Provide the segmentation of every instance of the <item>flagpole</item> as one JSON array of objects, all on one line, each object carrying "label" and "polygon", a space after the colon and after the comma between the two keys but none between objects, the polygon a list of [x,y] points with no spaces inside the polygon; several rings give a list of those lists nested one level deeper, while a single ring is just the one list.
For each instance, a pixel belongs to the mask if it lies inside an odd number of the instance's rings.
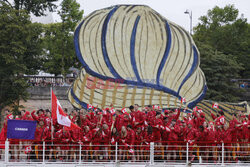
[{"label": "flagpole", "polygon": [[51,136],[52,146],[53,144],[53,123],[52,110],[52,92],[53,90],[52,85],[50,90],[51,98]]}]

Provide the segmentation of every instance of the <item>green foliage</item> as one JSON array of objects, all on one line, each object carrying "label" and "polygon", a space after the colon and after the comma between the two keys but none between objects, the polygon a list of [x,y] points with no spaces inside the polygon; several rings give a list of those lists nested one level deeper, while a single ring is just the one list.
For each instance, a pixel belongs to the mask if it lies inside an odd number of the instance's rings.
[{"label": "green foliage", "polygon": [[82,10],[78,10],[80,9],[80,5],[75,1],[77,0],[63,0],[61,4],[61,9],[62,10],[58,11],[58,15],[59,14],[61,18],[63,23],[63,27],[64,31],[69,32],[73,32],[78,22],[82,19],[83,12]]},{"label": "green foliage", "polygon": [[75,0],[64,0],[61,4],[61,10],[57,12],[61,16],[62,22],[60,23],[56,23],[45,25],[44,46],[45,50],[47,50],[46,59],[44,66],[44,71],[55,74],[55,75],[62,74],[65,76],[68,72],[69,68],[73,66],[77,67],[78,62],[75,56],[75,52],[73,40],[73,33],[75,28],[77,24],[81,19],[84,11],[79,10],[80,6]]},{"label": "green foliage", "polygon": [[206,95],[206,99],[214,100],[216,101],[220,101],[235,102],[239,100],[239,97],[241,93],[241,90],[239,89],[237,84],[231,81],[231,78],[238,78],[239,76],[239,71],[242,70],[242,65],[238,64],[233,55],[227,55],[220,52],[215,51],[209,45],[201,44],[199,48],[201,55],[201,68],[205,74],[207,82],[208,88],[207,94]]},{"label": "green foliage", "polygon": [[1,3],[0,8],[0,73],[0,106],[3,107],[10,104],[13,104],[21,99],[26,99],[28,94],[27,94],[26,90],[28,86],[26,79],[23,78],[23,74],[34,74],[41,67],[42,57],[42,48],[41,46],[42,42],[40,38],[41,34],[43,30],[41,25],[36,23],[36,24],[31,23],[29,15],[24,11],[19,11],[14,9],[10,7],[4,3]]},{"label": "green foliage", "polygon": [[247,22],[247,19],[243,17],[244,16],[239,17],[239,10],[235,9],[233,5],[229,5],[223,8],[216,7],[211,10],[209,10],[207,16],[200,17],[201,24],[200,22],[197,27],[194,28],[195,32],[194,36],[194,40],[204,44],[209,45],[215,50],[217,50],[225,54],[230,54],[235,57],[239,64],[242,64],[244,68],[240,72],[240,78],[250,78],[250,68],[249,64],[250,60],[250,39],[249,41],[250,33],[250,26]]},{"label": "green foliage", "polygon": [[211,10],[209,10],[206,16],[199,17],[201,22],[194,29],[194,34],[193,38],[198,46],[201,56],[201,67],[205,74],[207,80],[208,88],[209,88],[206,97],[208,99],[219,101],[225,101],[234,102],[238,101],[242,90],[237,89],[238,85],[232,82],[231,83],[231,79],[242,78],[250,78],[249,72],[250,68],[249,66],[250,58],[250,42],[249,38],[250,32],[249,26],[246,19],[242,17],[238,17],[239,11],[235,9],[233,5],[228,5],[223,8],[215,7]]},{"label": "green foliage", "polygon": [[33,13],[36,16],[41,16],[45,15],[46,10],[49,10],[51,12],[55,10],[56,6],[54,3],[55,2],[58,0],[12,0],[14,1],[8,0],[3,0],[3,2],[4,2],[14,9],[18,11],[24,10],[23,11],[27,12],[27,14]]}]

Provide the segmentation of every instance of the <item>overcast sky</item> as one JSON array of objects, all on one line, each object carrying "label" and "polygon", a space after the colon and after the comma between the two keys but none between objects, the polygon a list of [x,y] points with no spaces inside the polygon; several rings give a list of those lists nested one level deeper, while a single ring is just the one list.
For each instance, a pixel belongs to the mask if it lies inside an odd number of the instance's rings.
[{"label": "overcast sky", "polygon": [[[250,0],[77,0],[81,7],[84,11],[84,16],[86,16],[95,10],[100,9],[114,5],[121,4],[143,4],[149,6],[161,14],[168,19],[182,26],[187,30],[189,30],[190,23],[189,16],[183,13],[188,9],[192,11],[193,21],[193,26],[197,25],[199,21],[198,18],[203,15],[206,15],[207,11],[212,8],[216,6],[223,7],[229,4],[234,4],[237,9],[239,9],[239,13],[244,15],[245,18],[247,18],[250,24]],[[60,22],[60,19],[58,15],[54,13],[53,18],[54,21]],[[58,6],[61,1],[57,2]]]}]

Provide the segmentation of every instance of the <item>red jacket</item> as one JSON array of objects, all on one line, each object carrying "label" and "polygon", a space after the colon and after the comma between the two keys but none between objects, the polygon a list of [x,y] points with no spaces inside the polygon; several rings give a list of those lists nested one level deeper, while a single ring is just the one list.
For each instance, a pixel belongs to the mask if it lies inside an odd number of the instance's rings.
[{"label": "red jacket", "polygon": [[82,117],[84,116],[80,115],[81,127],[81,129],[84,129],[85,126],[89,126],[90,130],[91,129],[95,128],[96,124],[90,122],[87,117],[85,118]]},{"label": "red jacket", "polygon": [[116,142],[119,142],[120,138],[120,137],[119,133],[118,135],[112,135],[111,138],[111,143],[110,141],[111,145],[115,145]]},{"label": "red jacket", "polygon": [[136,132],[135,135],[135,145],[141,145],[143,142],[144,136],[143,132],[139,133]]},{"label": "red jacket", "polygon": [[[137,110],[139,111],[135,111],[131,113],[132,118],[131,121],[132,119],[131,125],[132,123],[133,128],[142,127],[144,124],[144,115],[141,111]],[[135,123],[136,122],[139,124],[135,125]]]},{"label": "red jacket", "polygon": [[134,130],[127,130],[127,132],[126,143],[130,145],[132,148],[135,144],[135,134]]},{"label": "red jacket", "polygon": [[45,115],[43,114],[40,116],[35,115],[35,111],[36,113],[35,109],[34,111],[32,111],[31,115],[34,120],[38,122],[41,120],[43,120],[45,125],[46,126],[47,126],[46,123],[45,119],[46,119]]},{"label": "red jacket", "polygon": [[125,114],[121,114],[123,115],[118,115],[115,122],[115,126],[119,132],[121,131],[121,127],[123,126],[128,127],[126,126],[130,123],[130,119],[125,117]]},{"label": "red jacket", "polygon": [[197,134],[197,138],[196,138],[199,143],[200,141],[199,145],[201,145],[205,144],[205,141],[207,141],[208,131],[207,129],[204,129],[204,131],[198,131]]},{"label": "red jacket", "polygon": [[189,142],[193,140],[196,141],[197,141],[198,135],[198,133],[196,129],[194,128],[189,129],[188,127],[186,134],[185,138],[184,136],[185,141]]},{"label": "red jacket", "polygon": [[92,132],[93,131],[88,131],[90,132],[83,132],[80,137],[80,140],[84,143],[90,143],[91,142],[93,137]]},{"label": "red jacket", "polygon": [[63,144],[66,144],[71,142],[71,135],[70,131],[67,131],[63,132],[63,129],[60,129],[60,130],[56,132],[55,139],[55,141]]},{"label": "red jacket", "polygon": [[152,122],[153,132],[155,137],[155,141],[160,141],[161,139],[161,132],[164,127],[163,126],[163,122],[161,118],[157,118],[159,119],[154,119]]},{"label": "red jacket", "polygon": [[73,143],[78,143],[81,139],[82,133],[80,129],[74,129],[70,131],[71,133],[71,138]]},{"label": "red jacket", "polygon": [[149,142],[154,142],[155,140],[154,134],[152,134],[154,133],[150,134],[147,132],[145,132],[144,137],[144,144],[148,145],[151,143]]},{"label": "red jacket", "polygon": [[204,121],[205,123],[205,118],[203,118],[197,115],[198,114],[194,111],[193,113],[195,117],[193,120],[194,125],[197,130],[201,125],[203,125]]},{"label": "red jacket", "polygon": [[178,108],[177,114],[173,115],[168,117],[168,121],[169,120],[167,125],[168,127],[171,123],[173,119],[178,120],[180,115],[180,111]]},{"label": "red jacket", "polygon": [[102,142],[104,145],[108,145],[110,141],[110,139],[111,133],[109,129],[105,129],[107,130],[103,130],[102,133]]},{"label": "red jacket", "polygon": [[216,136],[216,130],[211,128],[209,129],[208,129],[207,133],[208,131],[207,141],[213,142],[217,141]]},{"label": "red jacket", "polygon": [[170,141],[178,141],[178,137],[180,132],[180,128],[177,124],[173,127],[169,127],[170,131],[169,138]]},{"label": "red jacket", "polygon": [[220,142],[224,141],[225,135],[225,133],[224,129],[219,129],[217,130],[216,131],[216,141],[219,142]]},{"label": "red jacket", "polygon": [[156,111],[149,111],[147,114],[147,121],[149,125],[152,125],[155,119],[156,115]]},{"label": "red jacket", "polygon": [[51,135],[49,130],[48,127],[45,126],[41,127],[37,126],[35,133],[35,140],[37,141],[41,141],[50,140],[50,137]]},{"label": "red jacket", "polygon": [[92,144],[95,145],[100,145],[100,144],[102,140],[102,133],[99,129],[98,131],[92,130]]},{"label": "red jacket", "polygon": [[111,113],[107,111],[107,114],[103,114],[103,122],[105,122],[109,127],[110,128],[111,128],[113,121],[113,117]]}]

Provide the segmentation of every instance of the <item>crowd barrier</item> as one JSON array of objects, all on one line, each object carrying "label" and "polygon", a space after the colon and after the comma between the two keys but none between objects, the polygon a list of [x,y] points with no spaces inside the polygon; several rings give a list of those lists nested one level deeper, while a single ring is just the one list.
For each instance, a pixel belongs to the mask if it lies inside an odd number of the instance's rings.
[{"label": "crowd barrier", "polygon": [[26,141],[14,143],[11,141],[5,141],[5,144],[0,144],[0,153],[1,159],[0,163],[9,164],[18,164],[22,163],[29,164],[55,164],[59,163],[68,164],[90,164],[94,163],[98,164],[117,163],[133,163],[138,164],[142,163],[152,165],[161,163],[164,164],[181,164],[186,165],[190,164],[217,165],[225,166],[227,164],[241,164],[250,165],[250,143],[199,143],[169,142],[162,143],[160,142],[153,142],[143,145],[135,145],[131,146],[125,145],[120,145],[116,143],[113,145],[101,145],[69,144],[57,144],[49,142],[32,142]]}]

